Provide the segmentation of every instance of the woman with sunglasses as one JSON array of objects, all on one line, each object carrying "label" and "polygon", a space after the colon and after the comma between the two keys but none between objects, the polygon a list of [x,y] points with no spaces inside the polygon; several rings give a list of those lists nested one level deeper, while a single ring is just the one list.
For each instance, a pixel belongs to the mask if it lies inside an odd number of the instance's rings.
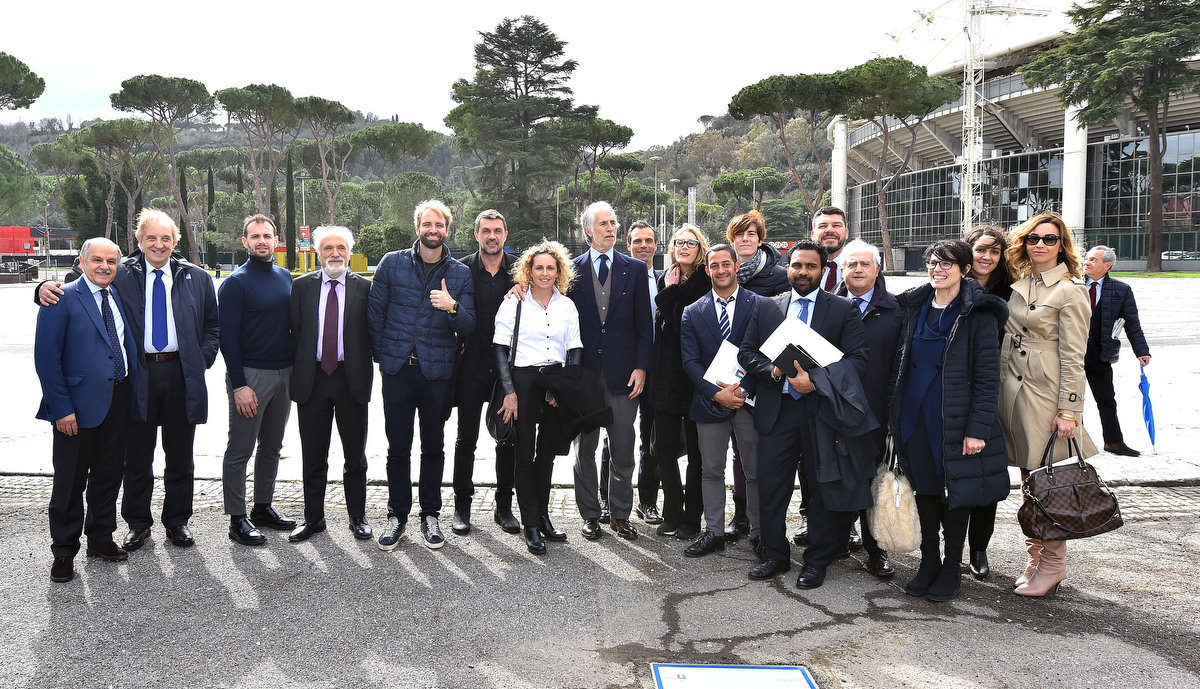
[{"label": "woman with sunglasses", "polygon": [[[655,455],[658,459],[663,495],[663,523],[656,529],[659,535],[672,535],[689,541],[698,537],[703,509],[701,481],[702,468],[695,423],[688,418],[693,386],[682,365],[681,346],[682,310],[711,290],[711,281],[703,267],[709,244],[703,233],[694,225],[684,224],[674,234],[669,244],[668,258],[671,264],[660,279],[656,299],[655,333],[652,354],[652,371],[651,402],[654,408],[653,428]],[[686,489],[680,474],[678,458],[687,450]]]},{"label": "woman with sunglasses", "polygon": [[[1009,314],[1004,300],[985,292],[971,277],[972,249],[961,240],[941,240],[925,250],[929,283],[908,290],[897,298],[903,321],[893,379],[890,424],[900,455],[901,466],[915,490],[922,538],[919,570],[905,588],[905,593],[941,603],[955,598],[961,589],[961,564],[970,511],[975,507],[992,506],[1006,497],[1009,489],[1004,439],[996,411],[999,394],[999,333]],[[944,559],[939,548],[939,535],[944,541]]]},{"label": "woman with sunglasses", "polygon": [[[1081,282],[1081,262],[1070,231],[1059,215],[1049,212],[1036,215],[1012,231],[1006,258],[1014,279],[1009,305],[1010,314],[1002,344],[1000,414],[1007,444],[1009,463],[1021,468],[1023,477],[1039,466],[1051,433],[1056,437],[1051,462],[1069,457],[1068,438],[1077,438],[1085,458],[1097,454],[1094,446],[1080,425],[1086,384],[1084,362],[1090,319],[1089,301]],[[1065,541],[1026,540],[1027,566],[1016,582],[1016,593],[1025,596],[1043,596],[1055,589],[1065,577]]]}]

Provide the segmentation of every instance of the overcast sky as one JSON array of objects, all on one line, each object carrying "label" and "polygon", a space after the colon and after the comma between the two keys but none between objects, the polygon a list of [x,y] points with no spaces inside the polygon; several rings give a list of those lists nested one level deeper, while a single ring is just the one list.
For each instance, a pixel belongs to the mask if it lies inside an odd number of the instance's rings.
[{"label": "overcast sky", "polygon": [[[580,63],[570,83],[578,103],[600,105],[600,114],[635,130],[631,150],[666,144],[700,129],[699,116],[723,114],[734,92],[771,74],[825,72],[849,67],[879,55],[901,55],[937,70],[962,61],[963,0],[941,3],[894,0],[685,3],[616,0],[605,2],[488,2],[464,0],[408,2],[229,0],[202,2],[22,2],[8,3],[0,49],[21,59],[46,81],[46,92],[29,110],[0,111],[0,122],[72,116],[74,120],[123,116],[109,109],[109,97],[127,77],[149,73],[198,79],[211,90],[254,83],[280,83],[296,96],[315,95],[338,100],[351,109],[414,122],[448,133],[443,119],[452,107],[450,84],[474,74],[473,47],[481,30],[493,30],[502,18],[532,13],[567,43],[566,56]],[[1023,43],[1069,26],[1059,10],[1047,19],[989,17],[985,24],[986,44]],[[1062,10],[1067,0],[1041,0],[1022,4]]]}]

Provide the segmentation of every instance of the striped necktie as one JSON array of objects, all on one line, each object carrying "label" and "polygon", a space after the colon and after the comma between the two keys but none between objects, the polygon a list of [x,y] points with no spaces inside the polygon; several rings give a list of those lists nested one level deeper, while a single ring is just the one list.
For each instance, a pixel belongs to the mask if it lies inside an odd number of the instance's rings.
[{"label": "striped necktie", "polygon": [[719,325],[723,339],[732,342],[732,338],[730,322],[726,310],[729,300],[718,297],[717,301],[720,307],[719,318]]}]

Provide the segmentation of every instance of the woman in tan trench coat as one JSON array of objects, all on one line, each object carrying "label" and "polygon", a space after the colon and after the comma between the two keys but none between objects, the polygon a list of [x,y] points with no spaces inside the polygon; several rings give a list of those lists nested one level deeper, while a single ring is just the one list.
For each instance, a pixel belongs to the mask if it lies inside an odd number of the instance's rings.
[{"label": "woman in tan trench coat", "polygon": [[[1039,466],[1050,433],[1056,434],[1052,460],[1057,461],[1069,456],[1067,438],[1077,438],[1085,458],[1098,452],[1081,425],[1086,380],[1083,366],[1092,309],[1082,284],[1073,280],[1081,277],[1081,262],[1069,229],[1056,213],[1041,213],[1012,230],[1006,258],[1015,279],[1009,303],[1010,317],[1006,325],[1001,354],[1001,385],[999,413],[1005,434],[1009,463],[1020,468],[1023,476]],[[1027,596],[1045,596],[1065,578],[1065,541],[1026,540],[1028,560],[1024,573],[1017,581],[1016,593]]]}]

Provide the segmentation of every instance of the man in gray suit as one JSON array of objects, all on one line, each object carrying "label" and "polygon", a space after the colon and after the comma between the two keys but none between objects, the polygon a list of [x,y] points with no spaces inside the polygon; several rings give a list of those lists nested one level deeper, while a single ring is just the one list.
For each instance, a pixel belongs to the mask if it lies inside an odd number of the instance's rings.
[{"label": "man in gray suit", "polygon": [[316,228],[313,237],[322,269],[294,279],[288,307],[294,354],[290,385],[291,398],[298,404],[298,419],[302,450],[303,481],[305,504],[304,521],[289,534],[289,542],[301,542],[325,530],[324,503],[332,425],[336,417],[345,460],[343,481],[351,531],[357,540],[371,539],[372,530],[365,518],[367,460],[365,455],[368,409],[374,377],[366,313],[371,281],[347,270],[354,243],[353,234],[345,227],[329,226]]}]

